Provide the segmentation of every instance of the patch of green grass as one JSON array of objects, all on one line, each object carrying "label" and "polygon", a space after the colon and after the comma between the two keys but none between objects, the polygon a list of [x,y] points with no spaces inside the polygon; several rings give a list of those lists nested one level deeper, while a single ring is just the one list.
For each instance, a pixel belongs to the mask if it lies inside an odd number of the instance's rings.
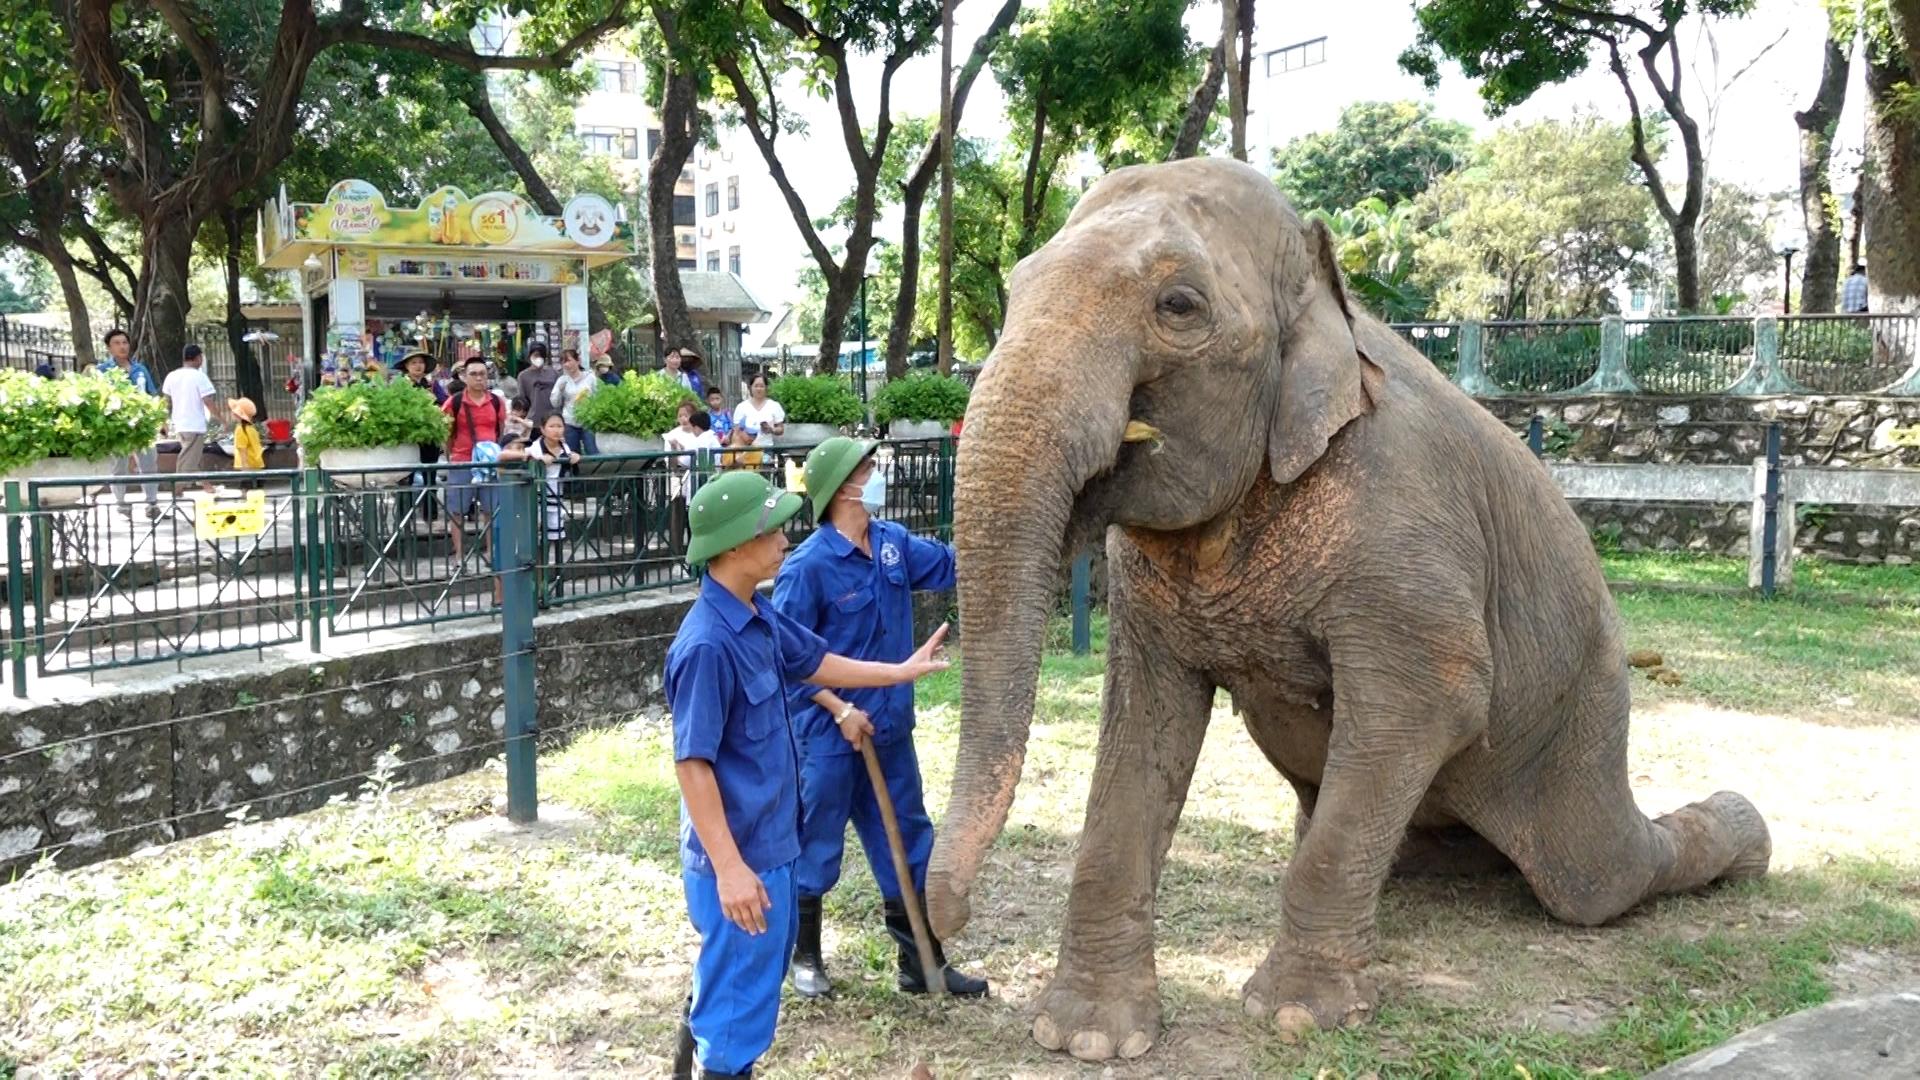
[{"label": "patch of green grass", "polygon": [[[1845,599],[1883,603],[1920,603],[1920,566],[1853,565],[1814,558],[1799,558],[1793,566],[1794,583],[1780,595],[1804,600]],[[1611,582],[1721,590],[1746,590],[1749,577],[1746,559],[1686,553],[1637,553],[1601,552],[1600,557],[1606,578]]]},{"label": "patch of green grass", "polygon": [[636,725],[584,733],[565,752],[542,760],[539,781],[547,798],[594,813],[605,829],[601,839],[609,847],[678,872],[679,787],[674,768],[670,728],[663,722],[650,726]]}]

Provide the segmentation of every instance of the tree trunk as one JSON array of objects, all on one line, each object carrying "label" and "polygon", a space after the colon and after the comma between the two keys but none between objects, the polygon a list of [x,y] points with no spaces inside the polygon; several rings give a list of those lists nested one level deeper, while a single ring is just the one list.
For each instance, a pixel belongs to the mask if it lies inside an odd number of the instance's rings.
[{"label": "tree trunk", "polygon": [[238,395],[252,400],[258,411],[258,418],[263,421],[268,417],[264,377],[256,354],[245,337],[249,326],[241,309],[242,223],[253,209],[230,206],[223,210],[225,237],[226,316],[225,322],[229,346],[234,360]]},{"label": "tree trunk", "polygon": [[1900,93],[1911,78],[1906,64],[1896,56],[1883,63],[1869,62],[1867,74],[1869,101],[1866,145],[1868,166],[1864,180],[1865,248],[1871,294],[1870,309],[1877,312],[1909,312],[1920,310],[1920,127],[1901,115]]},{"label": "tree trunk", "polygon": [[845,339],[845,328],[848,317],[857,303],[863,266],[857,269],[850,253],[840,273],[827,278],[828,287],[823,309],[818,353],[816,357],[815,371],[824,375],[839,372],[840,349]]},{"label": "tree trunk", "polygon": [[1210,54],[1201,81],[1189,103],[1181,129],[1166,160],[1177,160],[1195,156],[1204,137],[1206,126],[1216,107],[1227,67],[1226,55],[1229,45],[1223,37]]},{"label": "tree trunk", "polygon": [[52,256],[47,259],[60,285],[69,316],[69,323],[75,357],[76,368],[82,370],[92,367],[96,362],[93,345],[94,337],[85,300],[71,259],[66,257],[64,249],[56,245]]},{"label": "tree trunk", "polygon": [[[953,223],[952,203],[954,194],[953,155],[954,126],[952,91],[953,68],[952,64],[953,6],[956,0],[942,0],[942,77],[940,119],[941,187],[939,201],[940,253],[936,361],[939,374],[950,374],[952,365],[953,307],[952,303]],[[909,311],[904,315],[909,322],[913,314]],[[895,322],[901,321],[900,313],[896,313]]]},{"label": "tree trunk", "polygon": [[137,306],[141,319],[135,338],[139,356],[159,380],[178,366],[186,338],[187,321],[190,311],[189,282],[192,247],[200,223],[181,211],[151,214],[142,227],[142,253]]},{"label": "tree trunk", "polygon": [[1846,95],[1853,36],[1840,41],[1831,25],[1825,46],[1821,79],[1811,106],[1794,114],[1800,133],[1800,205],[1807,238],[1800,309],[1804,314],[1830,313],[1835,310],[1840,272],[1840,223],[1832,206],[1832,188],[1829,172],[1833,140]]},{"label": "tree trunk", "polygon": [[702,119],[699,106],[699,89],[691,66],[684,61],[685,53],[671,5],[657,2],[650,6],[669,48],[662,88],[660,143],[648,164],[647,195],[650,236],[653,250],[651,270],[657,323],[664,348],[694,341],[693,325],[681,281],[674,215],[675,186],[698,140]]},{"label": "tree trunk", "polygon": [[[917,300],[920,259],[922,208],[927,191],[943,160],[943,140],[938,139],[928,147],[903,186],[901,248],[902,272],[885,354],[888,379],[903,377],[907,370],[906,358]],[[951,107],[952,123],[958,125],[972,84],[984,68],[999,40],[1017,16],[1021,0],[1005,0],[994,20],[975,43],[954,87]]]},{"label": "tree trunk", "polygon": [[1245,86],[1239,74],[1238,56],[1240,35],[1239,26],[1240,0],[1222,0],[1223,18],[1222,40],[1225,45],[1228,62],[1228,91],[1230,126],[1230,151],[1233,159],[1247,161],[1246,140],[1246,119]]}]

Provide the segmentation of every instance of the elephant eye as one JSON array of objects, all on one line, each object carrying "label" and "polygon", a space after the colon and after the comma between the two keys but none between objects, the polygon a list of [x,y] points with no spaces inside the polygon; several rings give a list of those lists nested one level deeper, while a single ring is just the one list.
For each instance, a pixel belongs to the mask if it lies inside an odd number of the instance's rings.
[{"label": "elephant eye", "polygon": [[1204,312],[1204,300],[1190,287],[1176,286],[1167,289],[1160,295],[1156,306],[1158,314],[1169,321],[1191,324]]}]

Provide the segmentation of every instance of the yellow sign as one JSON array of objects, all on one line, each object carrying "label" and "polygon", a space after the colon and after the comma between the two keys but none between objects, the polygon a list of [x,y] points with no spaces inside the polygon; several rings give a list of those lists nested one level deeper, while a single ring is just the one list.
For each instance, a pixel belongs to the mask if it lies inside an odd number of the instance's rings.
[{"label": "yellow sign", "polygon": [[1920,447],[1920,424],[1912,427],[1891,429],[1887,434],[1888,441],[1892,446]]},{"label": "yellow sign", "polygon": [[248,493],[243,501],[221,500],[210,497],[202,497],[196,500],[195,533],[197,539],[208,541],[259,536],[266,529],[266,504],[264,491],[255,490]]}]

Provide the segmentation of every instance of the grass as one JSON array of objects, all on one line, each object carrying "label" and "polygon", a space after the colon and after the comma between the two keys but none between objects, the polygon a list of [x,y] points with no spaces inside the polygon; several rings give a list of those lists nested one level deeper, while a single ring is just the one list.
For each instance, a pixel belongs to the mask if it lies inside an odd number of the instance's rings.
[{"label": "grass", "polygon": [[[1162,882],[1157,953],[1168,1027],[1146,1060],[1113,1067],[1113,1077],[1267,1075],[1309,1077],[1629,1077],[1769,1019],[1841,995],[1920,981],[1920,804],[1908,763],[1918,759],[1912,612],[1811,598],[1766,605],[1737,598],[1647,593],[1621,597],[1632,643],[1661,648],[1685,680],[1678,688],[1639,682],[1631,769],[1641,805],[1656,813],[1725,786],[1754,796],[1773,827],[1776,872],[1763,882],[1654,901],[1607,929],[1576,929],[1550,921],[1518,879],[1392,882],[1380,903],[1382,1009],[1372,1024],[1287,1046],[1240,1010],[1237,989],[1270,945],[1291,837],[1292,798],[1224,707],[1217,712]],[[383,792],[299,818],[254,824],[77,872],[36,874],[0,890],[0,1076],[98,1072],[262,1076],[662,1075],[692,952],[676,858],[677,798],[664,726],[636,720],[542,757],[543,828],[508,830],[488,809],[502,782],[497,768],[410,792]],[[897,1076],[922,1059],[940,1076],[1108,1076],[1037,1048],[1026,1035],[1029,1006],[1052,970],[1097,737],[1102,660],[1049,653],[1025,776],[1007,829],[975,890],[975,923],[951,952],[995,981],[995,999],[940,1009],[892,991],[892,954],[863,858],[850,852],[845,883],[828,900],[828,957],[841,991],[831,1002],[789,1002],[763,1076]],[[923,683],[920,748],[936,818],[947,791],[958,732],[956,674]]]}]

